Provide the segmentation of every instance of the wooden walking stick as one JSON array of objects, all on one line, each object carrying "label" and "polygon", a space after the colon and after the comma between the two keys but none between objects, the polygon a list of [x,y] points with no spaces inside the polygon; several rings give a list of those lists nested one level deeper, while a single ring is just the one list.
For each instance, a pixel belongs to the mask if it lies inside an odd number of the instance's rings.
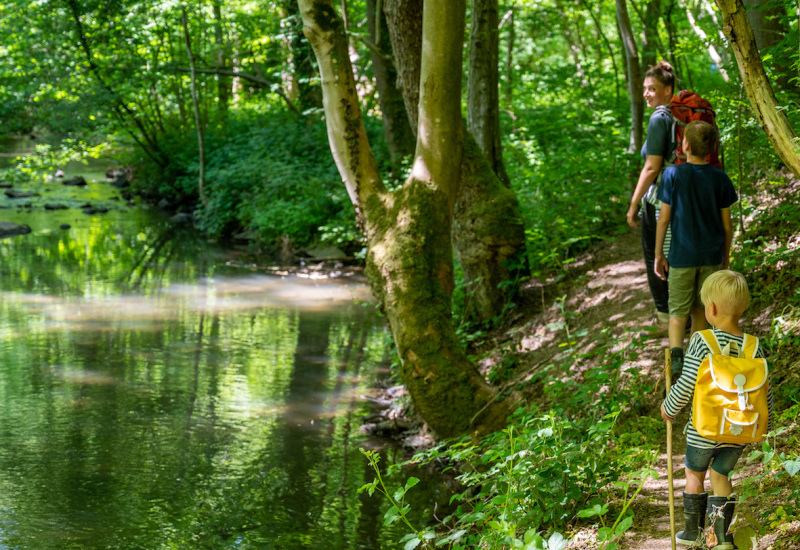
[{"label": "wooden walking stick", "polygon": [[[676,536],[675,517],[674,500],[673,477],[672,428],[672,422],[666,421],[667,445],[667,457],[668,479],[669,503],[671,546],[672,550],[676,550]],[[665,367],[666,393],[669,393],[671,386],[671,351],[669,347],[665,349]]]}]

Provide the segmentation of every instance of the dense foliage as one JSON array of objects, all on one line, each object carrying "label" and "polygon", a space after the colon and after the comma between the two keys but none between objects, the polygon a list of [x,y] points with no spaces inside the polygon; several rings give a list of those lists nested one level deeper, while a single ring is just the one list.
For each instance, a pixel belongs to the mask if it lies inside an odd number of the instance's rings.
[{"label": "dense foliage", "polygon": [[[245,234],[268,249],[331,243],[356,256],[362,247],[349,200],[330,155],[313,58],[293,1],[188,3],[188,29],[182,29],[179,6],[170,2],[69,0],[60,4],[13,0],[0,6],[0,136],[33,134],[47,143],[35,166],[23,162],[13,177],[24,180],[37,170],[51,171],[71,158],[79,139],[83,150],[109,145],[114,161],[134,170],[136,190],[154,202],[164,197],[175,208],[194,213],[197,226],[212,236]],[[639,155],[628,152],[630,123],[625,64],[618,42],[615,2],[500,1],[500,103],[505,165],[525,216],[528,258],[533,276],[558,276],[578,251],[623,229],[630,190],[642,163]],[[444,520],[446,545],[543,548],[538,531],[563,531],[575,522],[600,522],[609,549],[631,523],[627,500],[649,470],[641,466],[650,449],[643,440],[633,441],[618,426],[640,398],[634,379],[609,380],[618,370],[622,356],[612,354],[585,380],[568,378],[570,356],[541,375],[556,380],[543,407],[518,414],[512,427],[477,444],[463,442],[427,453],[426,459],[473,466],[460,475],[467,490],[458,497],[460,507]],[[779,295],[784,308],[774,313],[768,344],[774,352],[797,344],[798,310],[797,204],[779,193],[767,207],[755,208],[753,183],[780,168],[741,91],[741,80],[712,8],[705,2],[678,4],[654,0],[631,6],[633,32],[650,40],[641,52],[643,66],[664,56],[674,63],[683,84],[709,98],[717,109],[727,171],[739,188],[745,233],[734,263],[753,282],[755,303],[765,305]],[[408,163],[390,162],[370,60],[365,1],[346,2],[351,50],[373,150],[390,185],[400,181]],[[762,51],[765,66],[791,122],[799,123],[796,33],[786,33]],[[777,491],[789,477],[795,485],[797,442],[793,438],[781,455],[773,442],[751,458],[765,462],[763,484]],[[196,82],[205,146],[204,183],[201,197],[197,130],[193,115],[186,36],[198,64]],[[797,29],[796,4],[776,0],[760,4],[778,28]],[[768,526],[797,518],[800,511],[788,504],[765,518]],[[582,455],[603,440],[614,443],[588,465]],[[453,295],[457,314],[467,308],[469,289],[459,288]],[[798,394],[786,383],[781,400],[797,403]],[[797,407],[784,413],[784,427],[793,426]],[[477,327],[462,326],[461,337],[474,340]],[[709,46],[721,53],[723,67],[708,58]],[[610,385],[623,388],[608,399],[599,389]],[[787,181],[768,177],[765,185],[780,188]],[[603,398],[603,407],[587,407],[587,400]],[[635,340],[618,353],[636,354]],[[747,486],[746,498],[758,499],[759,491]],[[792,488],[789,501],[796,502],[800,489]]]}]

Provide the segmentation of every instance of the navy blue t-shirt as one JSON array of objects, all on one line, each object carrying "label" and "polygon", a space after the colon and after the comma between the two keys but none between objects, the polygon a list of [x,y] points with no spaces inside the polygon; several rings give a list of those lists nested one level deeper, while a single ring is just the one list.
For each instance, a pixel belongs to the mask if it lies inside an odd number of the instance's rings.
[{"label": "navy blue t-shirt", "polygon": [[717,265],[722,263],[725,237],[720,210],[728,208],[738,200],[737,195],[731,181],[725,172],[709,164],[698,165],[689,163],[668,166],[663,174],[662,181],[658,191],[658,199],[671,206],[670,226],[672,231],[672,237],[668,260],[670,267],[684,268]]}]

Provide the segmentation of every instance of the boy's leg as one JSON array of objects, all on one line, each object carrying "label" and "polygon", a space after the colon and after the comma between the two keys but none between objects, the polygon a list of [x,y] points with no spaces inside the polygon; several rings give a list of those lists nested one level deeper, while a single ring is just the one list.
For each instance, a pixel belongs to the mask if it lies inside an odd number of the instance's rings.
[{"label": "boy's leg", "polygon": [[683,496],[685,528],[676,534],[675,542],[682,546],[699,547],[705,526],[705,518],[708,496],[704,491],[704,482],[707,468],[714,449],[700,449],[687,445],[686,456],[686,486]]},{"label": "boy's leg", "polygon": [[734,469],[737,462],[743,451],[744,447],[721,447],[714,450],[713,461],[711,464],[711,468],[710,480],[712,489],[715,496],[728,497],[732,492],[732,485],[729,479],[730,472]]},{"label": "boy's leg", "polygon": [[669,332],[669,337],[672,359],[671,364],[674,380],[682,373],[684,355],[683,344],[686,322],[692,310],[696,292],[695,288],[697,268],[670,268],[668,276],[670,289],[669,298],[670,319]]},{"label": "boy's leg", "polygon": [[681,352],[683,350],[683,346],[685,330],[688,317],[684,316],[682,317],[670,317],[669,326],[669,342],[670,348],[681,348]]},{"label": "boy's leg", "polygon": [[732,492],[732,485],[727,475],[721,474],[712,469],[710,475],[710,482],[713,493],[716,496],[728,497]]},{"label": "boy's leg", "polygon": [[689,494],[699,494],[704,492],[704,482],[707,471],[697,472],[687,467],[685,468],[686,478],[686,485],[685,492]]},{"label": "boy's leg", "polygon": [[709,520],[713,526],[718,541],[717,550],[735,550],[733,534],[728,534],[735,510],[735,499],[728,498],[733,490],[728,476],[735,466],[743,450],[743,447],[722,447],[714,450],[714,457],[711,466],[711,484],[715,495],[707,499]]}]

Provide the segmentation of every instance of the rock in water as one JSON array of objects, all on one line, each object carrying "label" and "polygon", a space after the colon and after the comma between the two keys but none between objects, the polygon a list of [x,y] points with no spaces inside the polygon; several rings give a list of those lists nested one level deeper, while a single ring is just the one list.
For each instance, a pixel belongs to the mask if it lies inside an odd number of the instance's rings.
[{"label": "rock in water", "polygon": [[31,233],[31,228],[27,225],[19,225],[14,223],[8,222],[0,222],[0,238],[4,238]]}]

